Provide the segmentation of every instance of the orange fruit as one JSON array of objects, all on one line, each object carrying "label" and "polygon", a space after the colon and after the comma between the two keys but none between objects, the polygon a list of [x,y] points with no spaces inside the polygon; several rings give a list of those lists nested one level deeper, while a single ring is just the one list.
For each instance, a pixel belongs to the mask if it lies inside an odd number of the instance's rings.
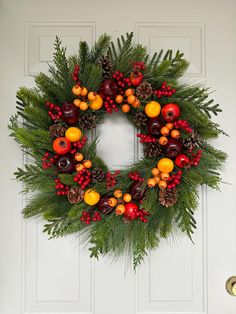
[{"label": "orange fruit", "polygon": [[103,100],[101,96],[97,94],[95,98],[96,99],[92,101],[90,105],[90,108],[93,110],[98,110],[102,108],[103,104]]},{"label": "orange fruit", "polygon": [[157,183],[161,182],[160,181],[160,177],[159,176],[155,176],[154,178]]},{"label": "orange fruit", "polygon": [[84,157],[82,153],[76,153],[74,159],[75,157],[75,160],[79,162],[83,160]]},{"label": "orange fruit", "polygon": [[155,176],[159,175],[160,172],[159,172],[158,168],[153,168],[151,172],[153,176]]},{"label": "orange fruit", "polygon": [[117,198],[121,198],[123,194],[121,190],[118,189],[114,191],[114,196]]},{"label": "orange fruit", "polygon": [[71,142],[75,142],[79,141],[82,137],[82,133],[80,129],[76,127],[71,127],[67,129],[65,133],[65,137]]},{"label": "orange fruit", "polygon": [[83,163],[84,167],[88,169],[92,167],[92,162],[89,160],[85,160]]},{"label": "orange fruit", "polygon": [[159,188],[164,189],[167,187],[167,182],[162,180],[158,183]]},{"label": "orange fruit", "polygon": [[87,102],[81,101],[80,106],[79,105],[80,110],[83,110],[84,111],[88,109],[88,107],[89,107]]},{"label": "orange fruit", "polygon": [[133,95],[129,95],[127,98],[127,102],[132,105],[136,100],[136,97]]},{"label": "orange fruit", "polygon": [[150,180],[149,178],[147,182],[148,186],[148,187],[152,187],[156,186],[157,182],[156,182],[155,178],[150,178]]},{"label": "orange fruit", "polygon": [[111,197],[108,201],[109,206],[114,207],[117,205],[117,199],[113,197]]},{"label": "orange fruit", "polygon": [[125,94],[127,97],[133,94],[133,90],[130,88],[126,90],[125,93]]},{"label": "orange fruit", "polygon": [[158,141],[160,145],[166,145],[168,141],[167,137],[163,136],[161,137],[160,137]]},{"label": "orange fruit", "polygon": [[153,118],[159,116],[159,115],[161,111],[161,105],[159,103],[155,101],[152,101],[146,104],[144,109],[147,116],[151,118]]},{"label": "orange fruit", "polygon": [[85,97],[88,93],[88,89],[86,87],[82,87],[81,94],[81,96]]},{"label": "orange fruit", "polygon": [[81,100],[79,99],[75,99],[74,102],[73,102],[76,107],[79,107],[81,102]]},{"label": "orange fruit", "polygon": [[131,194],[128,193],[124,194],[123,199],[123,200],[128,203],[129,202],[133,199],[132,198]]},{"label": "orange fruit", "polygon": [[180,137],[180,131],[178,130],[172,130],[171,133],[171,137],[176,138]]},{"label": "orange fruit", "polygon": [[72,91],[73,94],[78,96],[81,95],[82,88],[78,85],[74,85],[76,86],[73,86]]},{"label": "orange fruit", "polygon": [[128,104],[124,104],[123,106],[122,104],[122,110],[125,114],[126,113],[130,111],[130,106]]},{"label": "orange fruit", "polygon": [[172,130],[174,126],[174,124],[170,122],[165,125],[169,130]]},{"label": "orange fruit", "polygon": [[118,215],[122,215],[125,211],[125,206],[121,204],[120,204],[116,207],[115,211],[117,216]]},{"label": "orange fruit", "polygon": [[160,174],[161,180],[167,181],[169,178],[169,173],[163,172]]},{"label": "orange fruit", "polygon": [[88,100],[91,101],[95,100],[96,98],[96,93],[94,92],[89,92],[88,95]]},{"label": "orange fruit", "polygon": [[162,135],[167,136],[169,133],[169,129],[166,127],[162,127],[160,131]]},{"label": "orange fruit", "polygon": [[115,99],[116,103],[121,104],[123,101],[123,96],[121,95],[117,95]]},{"label": "orange fruit", "polygon": [[84,169],[85,168],[83,164],[77,164],[76,167],[76,171],[78,172]]},{"label": "orange fruit", "polygon": [[98,203],[100,199],[100,195],[97,191],[92,189],[89,189],[85,192],[84,197],[84,202],[89,205],[92,206]]},{"label": "orange fruit", "polygon": [[171,173],[174,168],[174,164],[172,160],[168,158],[162,158],[158,161],[157,165],[157,169],[158,168],[160,172]]},{"label": "orange fruit", "polygon": [[136,98],[135,102],[132,104],[132,107],[137,108],[140,106],[140,100]]}]

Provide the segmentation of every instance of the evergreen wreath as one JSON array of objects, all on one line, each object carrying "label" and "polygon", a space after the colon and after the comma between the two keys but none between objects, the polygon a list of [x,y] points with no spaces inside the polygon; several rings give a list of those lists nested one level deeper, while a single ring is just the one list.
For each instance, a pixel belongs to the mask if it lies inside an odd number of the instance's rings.
[{"label": "evergreen wreath", "polygon": [[[194,212],[198,205],[198,186],[204,184],[217,190],[221,181],[219,171],[226,158],[225,153],[212,147],[208,142],[225,133],[211,119],[211,114],[216,115],[222,110],[208,97],[209,89],[198,85],[181,84],[178,80],[188,68],[188,63],[178,50],[175,55],[170,49],[164,54],[162,50],[150,57],[142,45],[133,43],[133,33],[117,38],[115,44],[107,34],[101,35],[91,49],[85,41],[80,41],[78,54],[66,57],[66,48],[62,47],[60,39],[56,38],[53,65],[49,65],[49,75],[41,73],[35,77],[36,88],[21,87],[17,93],[17,114],[11,117],[10,125],[11,135],[20,145],[24,153],[34,159],[34,163],[27,163],[23,169],[19,167],[15,174],[17,179],[24,183],[23,193],[34,192],[23,212],[25,218],[39,215],[48,221],[44,229],[52,238],[80,232],[91,244],[91,255],[98,258],[100,254],[111,254],[119,257],[126,253],[132,256],[134,269],[142,261],[148,250],[156,248],[161,238],[167,238],[175,226],[191,238],[196,225]],[[111,172],[96,151],[97,139],[88,140],[88,132],[96,127],[106,115],[121,110],[129,120],[139,131],[137,135],[143,145],[143,157],[125,170]]]}]

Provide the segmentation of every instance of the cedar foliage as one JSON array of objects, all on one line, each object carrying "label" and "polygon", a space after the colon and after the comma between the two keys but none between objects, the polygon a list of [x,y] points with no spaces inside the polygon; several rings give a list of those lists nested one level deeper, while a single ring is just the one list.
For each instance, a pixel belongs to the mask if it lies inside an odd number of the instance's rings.
[{"label": "cedar foliage", "polygon": [[[117,258],[126,253],[132,256],[134,269],[139,265],[149,250],[157,247],[161,238],[167,238],[172,231],[173,227],[177,226],[191,238],[196,226],[194,212],[198,205],[198,186],[204,184],[217,190],[221,181],[219,173],[226,158],[225,153],[212,147],[208,141],[216,138],[224,132],[211,119],[211,115],[217,115],[221,110],[209,96],[209,89],[198,85],[179,84],[178,79],[184,74],[189,64],[178,50],[174,55],[170,49],[164,54],[163,50],[150,57],[143,46],[133,43],[133,33],[118,38],[116,42],[112,42],[110,36],[103,34],[91,49],[85,41],[80,42],[77,55],[66,57],[66,48],[62,47],[60,40],[57,36],[55,43],[54,64],[49,66],[49,75],[40,72],[35,78],[36,88],[21,87],[17,93],[17,114],[11,118],[9,126],[10,134],[20,145],[24,153],[35,159],[35,163],[26,164],[23,169],[18,168],[15,174],[16,178],[24,184],[23,193],[36,192],[29,201],[23,212],[25,218],[41,215],[47,220],[44,231],[52,237],[58,237],[73,233],[82,233],[87,244],[88,240],[91,245],[90,249],[91,255],[98,258],[100,254],[108,254]],[[54,179],[58,177],[54,169],[43,170],[41,166],[41,159],[45,152],[52,152],[52,141],[48,129],[52,123],[47,113],[46,101],[50,101],[60,106],[65,102],[72,102],[75,98],[71,91],[74,84],[72,77],[74,67],[77,63],[80,68],[80,81],[90,90],[97,91],[102,81],[102,70],[98,62],[104,54],[109,57],[115,70],[121,71],[127,76],[131,74],[133,61],[143,61],[147,64],[144,79],[152,84],[153,88],[159,88],[164,80],[178,91],[171,96],[160,100],[161,104],[170,103],[178,103],[181,110],[181,118],[187,120],[199,134],[201,139],[200,146],[203,151],[202,159],[198,167],[183,170],[182,184],[178,186],[178,203],[167,209],[158,203],[158,192],[154,189],[148,189],[142,206],[150,213],[148,223],[144,224],[137,220],[125,224],[122,217],[113,215],[104,216],[102,220],[85,227],[80,218],[81,212],[90,208],[83,202],[72,206],[65,197],[55,195],[55,188]],[[118,188],[124,192],[128,190],[130,183],[128,172],[137,171],[147,180],[151,175],[151,169],[155,166],[157,161],[150,158],[142,158],[117,176],[117,185],[109,190],[109,194]],[[107,166],[96,153],[97,139],[85,145],[82,151],[86,158],[92,160],[94,167],[107,171]],[[73,174],[58,174],[62,183],[72,186],[76,184],[73,179]],[[92,187],[102,194],[107,194],[106,182],[98,182]],[[96,112],[98,122],[102,120],[106,111],[102,109]],[[134,108],[126,116],[133,123]],[[143,102],[138,110],[142,110],[146,102]]]}]

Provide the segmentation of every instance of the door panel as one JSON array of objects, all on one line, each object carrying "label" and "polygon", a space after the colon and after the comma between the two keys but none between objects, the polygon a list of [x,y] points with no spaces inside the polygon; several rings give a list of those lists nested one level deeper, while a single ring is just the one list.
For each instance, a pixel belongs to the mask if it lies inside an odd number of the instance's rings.
[{"label": "door panel", "polygon": [[[1,189],[0,250],[0,313],[9,314],[43,313],[54,314],[58,313],[129,314],[166,314],[170,313],[187,314],[233,314],[236,310],[236,299],[226,293],[224,285],[227,278],[236,273],[236,237],[235,184],[236,170],[234,160],[234,150],[236,130],[235,122],[236,110],[234,103],[236,98],[235,85],[236,64],[235,21],[236,5],[235,1],[212,0],[204,1],[171,0],[167,2],[150,0],[145,2],[131,0],[127,1],[122,0],[115,2],[104,0],[98,2],[68,0],[34,1],[0,0],[0,111],[0,134],[2,149],[0,156],[1,164]],[[182,50],[190,62],[190,67],[183,80],[190,82],[205,82],[215,90],[214,96],[217,102],[221,103],[224,111],[216,120],[232,137],[222,137],[214,142],[216,146],[229,153],[229,158],[223,173],[223,179],[232,185],[222,185],[222,193],[200,188],[199,210],[196,215],[198,228],[194,236],[194,245],[181,235],[162,242],[158,250],[150,253],[145,262],[135,274],[128,269],[125,262],[112,263],[108,260],[102,259],[98,262],[90,259],[87,251],[80,246],[78,238],[72,237],[48,241],[46,235],[42,234],[42,220],[23,221],[20,213],[26,201],[18,193],[22,187],[12,179],[12,174],[23,158],[16,144],[8,137],[7,122],[11,114],[15,113],[15,91],[21,85],[33,86],[33,75],[47,70],[47,63],[52,61],[53,45],[56,34],[62,39],[63,44],[68,47],[68,54],[77,51],[79,40],[87,40],[90,45],[103,32],[109,32],[114,38],[128,31],[134,31],[135,41],[146,45],[150,53],[160,49]],[[140,155],[140,146],[136,140],[134,129],[120,113],[106,120],[99,130],[102,136],[99,151],[112,169],[122,168],[126,164],[138,159]]]}]

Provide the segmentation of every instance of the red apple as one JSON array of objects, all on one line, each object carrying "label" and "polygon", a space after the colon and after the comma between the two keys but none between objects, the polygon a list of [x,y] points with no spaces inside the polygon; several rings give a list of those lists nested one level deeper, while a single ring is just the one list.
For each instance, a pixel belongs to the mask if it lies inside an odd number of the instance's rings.
[{"label": "red apple", "polygon": [[165,121],[169,122],[173,122],[173,121],[177,120],[180,115],[180,109],[178,105],[176,104],[171,103],[164,105],[162,108],[162,115]]},{"label": "red apple", "polygon": [[58,157],[56,164],[57,168],[60,173],[73,173],[71,172],[75,171],[75,164],[71,155],[69,154],[67,155],[63,155]]},{"label": "red apple", "polygon": [[118,91],[118,87],[115,81],[111,80],[105,80],[101,86],[99,92],[102,98],[110,97],[114,97],[116,96]]},{"label": "red apple", "polygon": [[62,120],[68,124],[76,124],[78,122],[79,112],[78,108],[73,104],[69,103],[64,103],[61,109],[62,111]]},{"label": "red apple", "polygon": [[182,149],[182,143],[178,140],[174,138],[168,138],[168,142],[167,143],[164,147],[165,147],[165,152],[166,150],[167,157],[171,158],[175,158],[177,155],[181,153]]},{"label": "red apple", "polygon": [[175,160],[175,163],[178,167],[183,168],[188,165],[190,161],[188,156],[184,155],[185,154],[181,154],[177,156]]},{"label": "red apple", "polygon": [[125,205],[125,210],[124,215],[127,219],[132,220],[136,219],[137,217],[137,215],[139,208],[137,204],[130,202],[126,204]]}]

